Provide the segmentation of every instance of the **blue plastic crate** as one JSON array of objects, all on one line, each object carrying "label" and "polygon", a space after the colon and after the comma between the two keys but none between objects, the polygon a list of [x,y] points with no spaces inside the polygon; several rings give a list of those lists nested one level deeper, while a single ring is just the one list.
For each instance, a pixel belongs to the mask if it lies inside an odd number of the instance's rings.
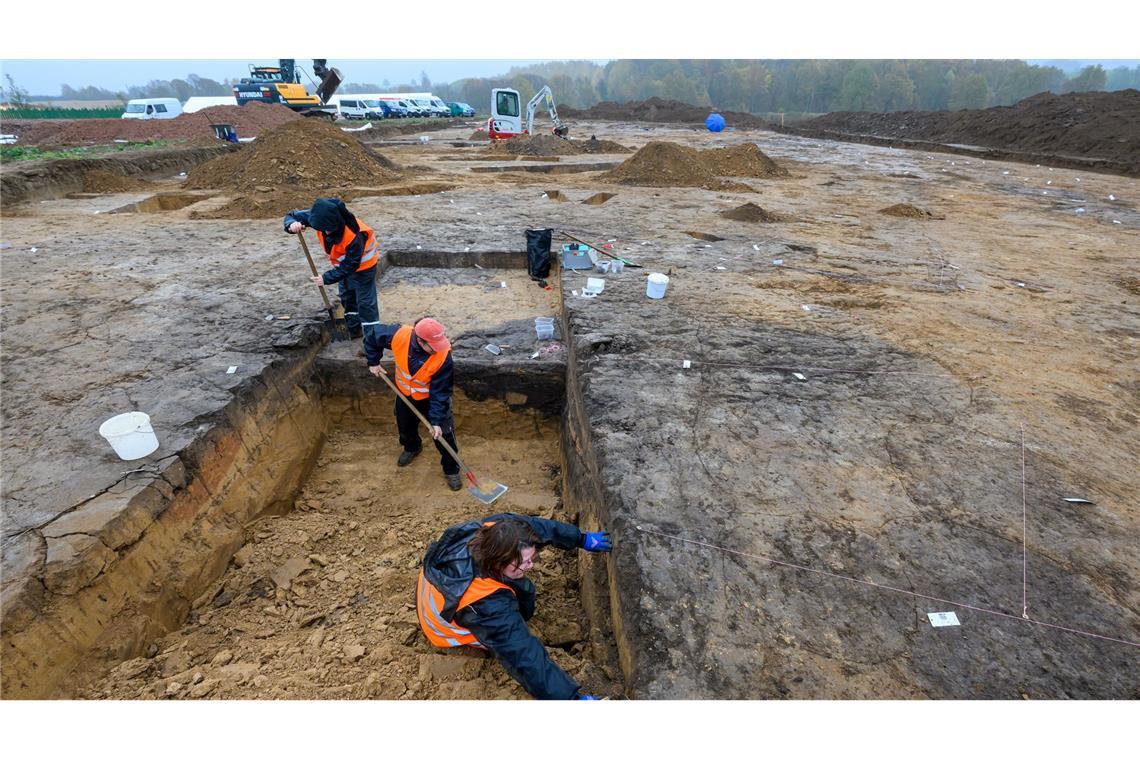
[{"label": "blue plastic crate", "polygon": [[589,247],[583,244],[569,243],[562,244],[562,267],[565,269],[575,270],[580,269],[592,269],[594,266],[594,258],[591,254],[592,252]]}]

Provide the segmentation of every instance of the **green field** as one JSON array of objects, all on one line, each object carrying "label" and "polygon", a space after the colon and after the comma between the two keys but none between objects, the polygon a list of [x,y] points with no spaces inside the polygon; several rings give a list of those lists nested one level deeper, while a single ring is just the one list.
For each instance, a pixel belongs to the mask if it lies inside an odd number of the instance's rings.
[{"label": "green field", "polygon": [[107,106],[109,107],[85,108],[43,107],[8,108],[0,112],[0,119],[74,119],[97,118],[120,118],[126,108],[122,106]]}]

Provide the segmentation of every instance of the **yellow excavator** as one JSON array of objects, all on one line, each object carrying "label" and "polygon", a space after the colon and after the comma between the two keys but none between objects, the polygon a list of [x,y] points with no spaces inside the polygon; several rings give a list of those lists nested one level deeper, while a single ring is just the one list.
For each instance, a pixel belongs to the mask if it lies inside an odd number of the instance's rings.
[{"label": "yellow excavator", "polygon": [[295,59],[279,59],[277,67],[249,65],[250,75],[241,79],[239,83],[232,87],[238,106],[251,102],[280,103],[307,116],[336,117],[336,107],[328,105],[328,101],[344,79],[338,69],[327,67],[327,59],[313,59],[313,75],[321,80],[316,85],[314,94],[309,94],[300,79],[301,69],[295,65]]}]

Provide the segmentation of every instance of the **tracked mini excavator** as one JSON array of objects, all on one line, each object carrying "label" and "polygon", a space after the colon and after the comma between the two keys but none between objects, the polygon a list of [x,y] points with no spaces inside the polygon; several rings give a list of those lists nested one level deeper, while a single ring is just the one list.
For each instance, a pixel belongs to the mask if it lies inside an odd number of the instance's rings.
[{"label": "tracked mini excavator", "polygon": [[534,114],[539,104],[544,101],[554,124],[551,132],[560,138],[566,138],[570,128],[562,122],[558,116],[552,91],[549,86],[544,85],[527,104],[525,131],[523,128],[520,107],[520,93],[516,90],[505,88],[496,88],[492,90],[491,107],[491,116],[488,122],[488,131],[492,140],[508,139],[521,134],[533,135]]},{"label": "tracked mini excavator", "polygon": [[249,65],[250,75],[241,79],[239,83],[233,86],[233,92],[239,106],[250,102],[279,103],[307,116],[315,116],[333,119],[337,109],[327,103],[344,79],[338,69],[327,67],[327,59],[313,59],[312,74],[320,80],[315,86],[315,94],[309,94],[300,79],[301,69],[295,65],[295,59],[279,59],[279,67]]}]

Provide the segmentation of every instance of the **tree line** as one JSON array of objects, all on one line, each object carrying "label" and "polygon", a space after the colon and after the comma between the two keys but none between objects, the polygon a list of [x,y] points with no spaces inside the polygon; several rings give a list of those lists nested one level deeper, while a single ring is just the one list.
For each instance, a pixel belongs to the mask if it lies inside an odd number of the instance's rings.
[{"label": "tree line", "polygon": [[[955,110],[1013,104],[1037,93],[1140,89],[1140,66],[1107,70],[1098,65],[1087,67],[1071,76],[1059,67],[1032,65],[1020,60],[665,60],[621,59],[603,65],[582,61],[555,62],[511,69],[501,76],[432,84],[425,71],[419,81],[403,84],[345,83],[340,92],[430,91],[446,100],[467,102],[480,111],[487,111],[493,87],[513,87],[528,99],[545,84],[551,85],[557,103],[585,109],[602,101],[628,102],[658,97],[721,110],[757,113],[820,113],[839,111]],[[189,97],[230,95],[236,79],[221,82],[191,74],[184,79],[156,80],[118,92],[91,86],[77,88],[62,84],[59,100],[122,100],[145,97],[174,97],[184,101]],[[4,92],[11,97],[14,83]]]}]

